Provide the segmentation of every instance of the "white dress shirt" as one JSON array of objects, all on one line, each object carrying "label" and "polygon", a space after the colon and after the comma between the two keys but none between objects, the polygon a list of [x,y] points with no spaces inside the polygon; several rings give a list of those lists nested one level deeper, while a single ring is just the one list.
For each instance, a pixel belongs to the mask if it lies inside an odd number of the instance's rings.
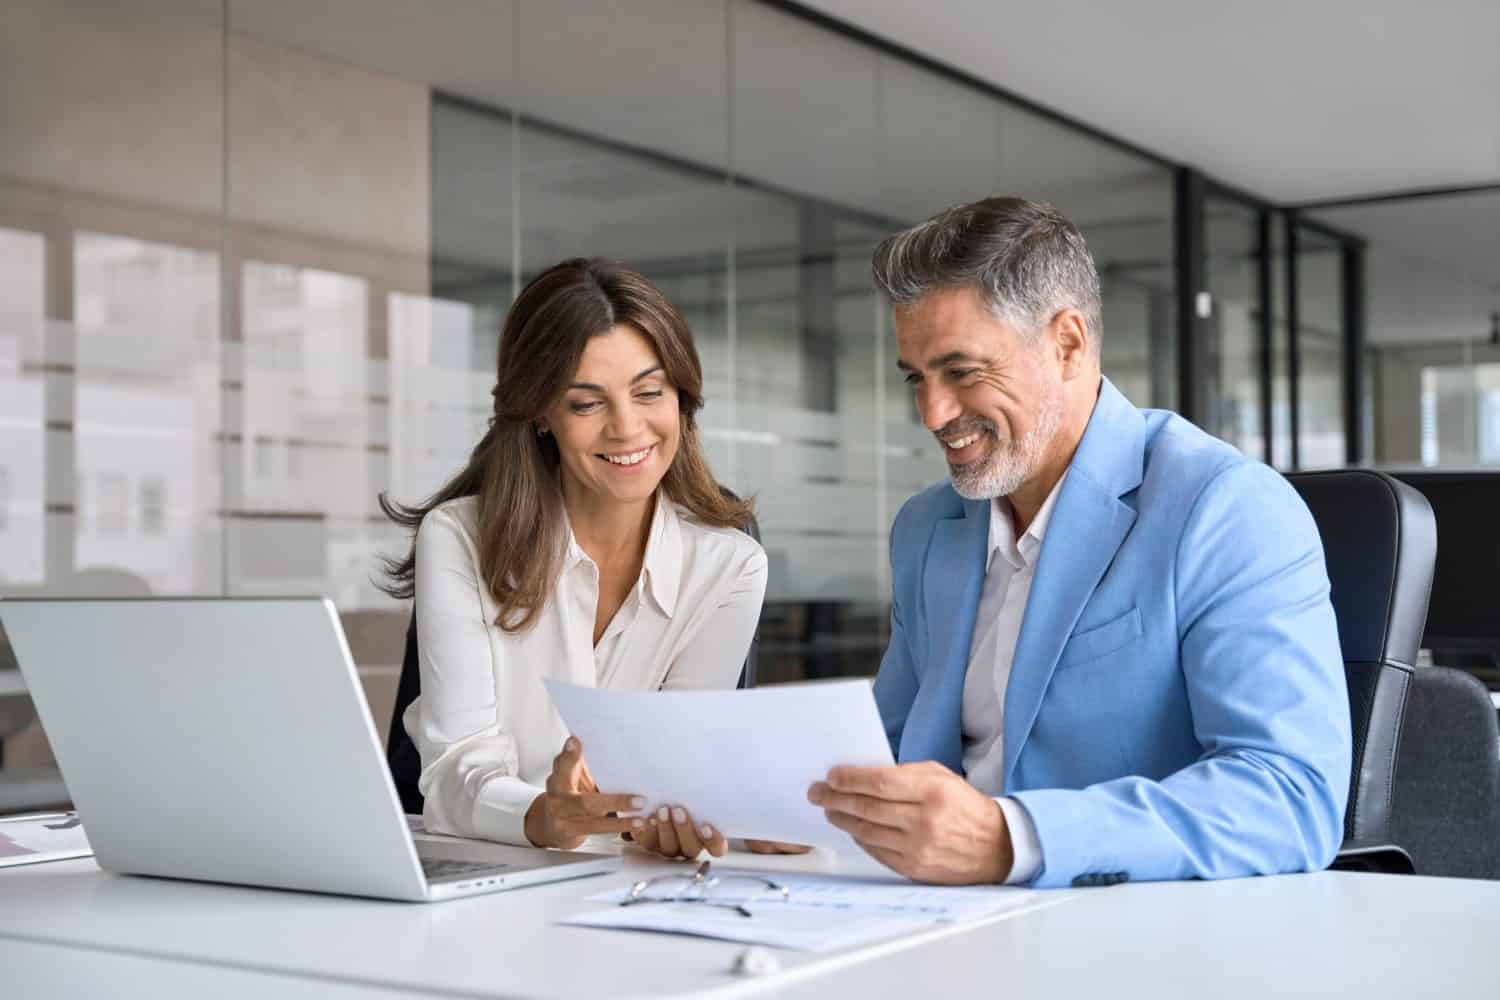
[{"label": "white dress shirt", "polygon": [[535,797],[542,793],[553,762],[569,734],[544,689],[544,677],[579,685],[635,690],[734,688],[758,621],[767,578],[767,560],[761,545],[740,530],[705,527],[658,493],[641,575],[596,645],[592,641],[598,599],[599,571],[568,529],[568,551],[552,595],[529,630],[509,634],[494,624],[499,611],[480,574],[473,497],[452,500],[427,513],[416,536],[416,612],[422,692],[402,717],[423,762],[419,786],[425,797],[424,823],[428,830],[525,845],[524,816]]},{"label": "white dress shirt", "polygon": [[983,794],[997,797],[1012,839],[1014,862],[1006,884],[1029,882],[1041,868],[1042,854],[1033,823],[1018,801],[1004,796],[1004,704],[1014,654],[1046,526],[1067,473],[1063,474],[1020,539],[1016,539],[1011,505],[1005,497],[991,501],[987,567],[966,671],[961,714],[964,770],[968,781]]}]

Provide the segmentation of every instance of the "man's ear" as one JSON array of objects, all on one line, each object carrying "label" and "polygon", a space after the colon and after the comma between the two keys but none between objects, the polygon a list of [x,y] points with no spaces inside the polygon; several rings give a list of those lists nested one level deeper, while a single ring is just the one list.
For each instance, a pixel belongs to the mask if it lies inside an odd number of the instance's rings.
[{"label": "man's ear", "polygon": [[1086,316],[1077,308],[1068,308],[1060,311],[1054,316],[1050,325],[1049,333],[1064,381],[1070,380],[1085,372],[1091,352],[1093,331],[1089,329]]}]

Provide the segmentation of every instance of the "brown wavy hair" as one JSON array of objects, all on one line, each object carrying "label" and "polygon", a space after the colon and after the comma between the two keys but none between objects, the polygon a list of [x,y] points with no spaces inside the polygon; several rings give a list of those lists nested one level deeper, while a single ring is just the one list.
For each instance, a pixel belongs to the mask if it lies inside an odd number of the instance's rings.
[{"label": "brown wavy hair", "polygon": [[[506,318],[501,334],[491,424],[462,470],[428,500],[411,507],[380,494],[379,503],[386,516],[414,533],[430,510],[455,498],[476,496],[480,574],[500,609],[495,624],[507,632],[522,632],[532,624],[550,596],[567,548],[557,445],[552,436],[538,436],[535,425],[562,395],[579,366],[587,341],[623,324],[638,329],[652,343],[666,377],[678,392],[681,442],[659,489],[697,520],[709,526],[741,528],[751,517],[752,505],[725,493],[714,478],[700,447],[695,415],[703,405],[701,364],[688,325],[678,309],[643,275],[616,260],[573,257],[549,268],[527,283]],[[397,599],[415,597],[415,540],[405,559],[387,559],[381,589]]]}]

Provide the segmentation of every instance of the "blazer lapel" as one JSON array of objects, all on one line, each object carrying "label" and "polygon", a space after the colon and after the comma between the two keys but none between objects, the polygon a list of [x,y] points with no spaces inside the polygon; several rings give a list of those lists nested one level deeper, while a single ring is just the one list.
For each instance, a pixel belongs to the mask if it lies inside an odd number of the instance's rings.
[{"label": "blazer lapel", "polygon": [[939,520],[935,526],[923,574],[923,589],[932,674],[925,678],[913,703],[910,719],[923,720],[926,725],[907,725],[900,750],[900,760],[937,760],[956,771],[962,770],[961,711],[965,672],[983,582],[989,533],[989,501],[965,501],[962,516]]},{"label": "blazer lapel", "polygon": [[1105,378],[1093,415],[1073,460],[1047,528],[1015,651],[1005,699],[1004,750],[1004,790],[1009,791],[1020,751],[1029,736],[1064,645],[1136,519],[1135,509],[1118,498],[1140,486],[1144,453],[1144,421],[1140,413]]}]

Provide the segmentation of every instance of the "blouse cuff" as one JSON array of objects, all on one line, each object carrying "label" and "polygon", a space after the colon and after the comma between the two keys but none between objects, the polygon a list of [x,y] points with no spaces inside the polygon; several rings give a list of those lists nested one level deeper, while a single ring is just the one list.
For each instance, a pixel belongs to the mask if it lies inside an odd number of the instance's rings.
[{"label": "blouse cuff", "polygon": [[477,836],[485,839],[522,846],[533,846],[526,836],[524,825],[526,813],[537,796],[544,794],[544,790],[515,776],[497,775],[484,783],[475,799],[471,825]]}]

